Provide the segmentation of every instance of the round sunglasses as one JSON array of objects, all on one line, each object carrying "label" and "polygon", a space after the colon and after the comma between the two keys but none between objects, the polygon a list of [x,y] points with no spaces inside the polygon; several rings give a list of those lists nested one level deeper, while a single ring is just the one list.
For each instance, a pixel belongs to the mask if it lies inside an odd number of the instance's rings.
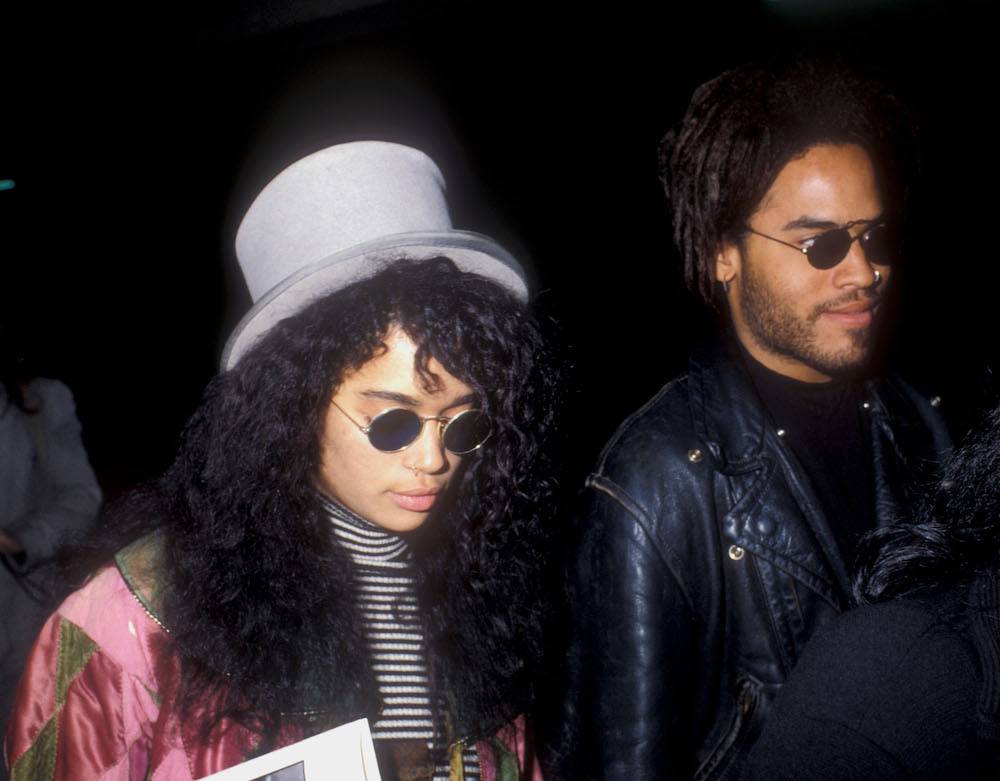
[{"label": "round sunglasses", "polygon": [[884,223],[878,223],[870,226],[856,236],[851,236],[849,229],[867,221],[860,220],[850,222],[842,227],[825,231],[810,239],[806,247],[758,232],[747,224],[746,229],[756,235],[796,249],[805,255],[810,265],[819,270],[831,269],[845,258],[854,242],[858,241],[870,263],[881,265],[893,265],[897,259],[895,238],[891,229]]},{"label": "round sunglasses", "polygon": [[375,415],[367,426],[360,424],[335,402],[330,403],[344,414],[360,431],[366,434],[372,446],[383,452],[392,453],[404,450],[418,439],[427,421],[437,421],[442,444],[450,453],[457,455],[464,455],[475,451],[487,441],[492,433],[492,425],[489,417],[479,409],[468,409],[452,417],[442,416],[420,416],[411,410],[403,408],[390,408]]}]

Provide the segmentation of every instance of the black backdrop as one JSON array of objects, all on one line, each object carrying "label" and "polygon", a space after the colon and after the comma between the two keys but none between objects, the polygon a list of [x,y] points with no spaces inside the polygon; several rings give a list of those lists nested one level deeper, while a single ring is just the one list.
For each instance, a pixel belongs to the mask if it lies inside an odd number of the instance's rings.
[{"label": "black backdrop", "polygon": [[570,470],[577,478],[619,420],[683,367],[684,355],[707,321],[683,291],[655,166],[656,140],[679,118],[694,87],[732,63],[789,48],[844,53],[881,72],[912,105],[922,124],[926,165],[919,197],[892,360],[964,419],[982,397],[997,357],[994,296],[1000,276],[993,244],[995,13],[988,4],[790,2],[701,3],[640,11],[632,4],[582,5],[351,0],[272,4],[243,2],[65,9],[41,6],[3,11],[0,51],[0,178],[14,178],[18,186],[0,194],[3,315],[24,327],[44,372],[65,378],[75,392],[93,460],[109,495],[159,471],[171,458],[179,431],[216,364],[225,336],[250,304],[231,250],[236,224],[257,190],[286,163],[330,143],[371,136],[426,148],[445,171],[456,225],[495,234],[530,266],[543,308],[562,322],[568,356],[575,365],[568,424],[575,440]]}]

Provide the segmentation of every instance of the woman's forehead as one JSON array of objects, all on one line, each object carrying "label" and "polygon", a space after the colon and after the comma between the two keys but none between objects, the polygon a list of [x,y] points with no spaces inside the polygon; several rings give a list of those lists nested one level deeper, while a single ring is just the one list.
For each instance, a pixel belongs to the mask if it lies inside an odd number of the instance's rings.
[{"label": "woman's forehead", "polygon": [[418,399],[429,397],[461,396],[473,393],[470,387],[452,374],[433,356],[428,356],[423,367],[418,362],[418,345],[400,327],[392,327],[383,340],[384,348],[358,368],[347,373],[340,384],[340,390],[364,396],[390,398],[392,394]]}]

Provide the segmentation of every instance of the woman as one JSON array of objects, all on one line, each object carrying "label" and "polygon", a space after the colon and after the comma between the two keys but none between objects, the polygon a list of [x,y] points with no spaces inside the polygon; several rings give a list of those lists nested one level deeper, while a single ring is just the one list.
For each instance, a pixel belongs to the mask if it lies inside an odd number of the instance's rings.
[{"label": "woman", "polygon": [[421,152],[390,144],[367,142],[324,149],[284,170],[257,198],[237,233],[237,252],[256,304],[229,340],[223,366],[186,429],[176,462],[154,486],[137,494],[117,513],[117,542],[129,544],[57,612],[39,638],[24,678],[7,747],[14,778],[34,778],[40,767],[55,766],[55,778],[198,778],[330,726],[367,715],[372,725],[383,778],[519,778],[535,773],[520,714],[530,707],[544,614],[540,593],[547,534],[542,513],[553,504],[543,448],[552,431],[557,375],[536,323],[527,312],[521,267],[487,237],[450,229],[439,170]]},{"label": "woman", "polygon": [[881,529],[872,535],[862,553],[854,593],[861,606],[841,616],[811,641],[779,698],[747,765],[745,777],[755,779],[960,779],[1000,777],[1000,409],[991,412],[987,426],[970,438],[946,466],[943,479],[918,516],[918,523]]}]

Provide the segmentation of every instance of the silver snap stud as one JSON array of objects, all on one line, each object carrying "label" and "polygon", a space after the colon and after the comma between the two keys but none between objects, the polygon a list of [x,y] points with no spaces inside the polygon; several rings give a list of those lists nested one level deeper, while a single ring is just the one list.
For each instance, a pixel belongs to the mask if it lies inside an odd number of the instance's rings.
[{"label": "silver snap stud", "polygon": [[739,546],[733,545],[728,548],[728,554],[731,559],[735,561],[739,561],[743,558],[745,554],[745,550]]},{"label": "silver snap stud", "polygon": [[781,428],[779,428],[776,433],[778,437],[785,437],[787,433],[785,429]]},{"label": "silver snap stud", "polygon": [[861,405],[864,410],[870,410],[871,406],[870,402],[866,401]]},{"label": "silver snap stud", "polygon": [[703,459],[703,452],[699,449],[695,448],[688,451],[687,457],[690,463],[700,463]]},{"label": "silver snap stud", "polygon": [[940,407],[942,400],[940,396],[932,396],[929,401],[930,405],[935,408]]}]

